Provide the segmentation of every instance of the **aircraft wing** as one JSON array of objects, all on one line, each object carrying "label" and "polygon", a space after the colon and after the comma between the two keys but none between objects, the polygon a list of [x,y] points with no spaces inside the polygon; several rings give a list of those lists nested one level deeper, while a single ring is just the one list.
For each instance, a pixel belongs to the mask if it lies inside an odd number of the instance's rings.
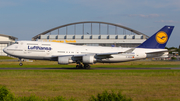
[{"label": "aircraft wing", "polygon": [[63,57],[70,57],[71,56],[75,58],[80,58],[84,56],[91,55],[98,57],[98,56],[101,57],[107,57],[105,58],[109,57],[110,59],[110,55],[123,53],[121,52],[114,52],[112,53],[93,53],[85,54],[71,55],[53,55],[52,58]]},{"label": "aircraft wing", "polygon": [[98,53],[94,55],[100,56],[104,56],[117,54],[121,54],[123,52],[114,52],[110,53]]},{"label": "aircraft wing", "polygon": [[132,49],[127,50],[124,52],[120,52],[106,53],[98,53],[97,52],[96,57],[101,58],[112,58],[114,57],[110,55],[113,55],[118,54],[131,53],[133,52],[135,48],[130,48]]},{"label": "aircraft wing", "polygon": [[155,52],[146,52],[146,54],[153,54],[160,53],[169,52],[167,51],[157,51]]},{"label": "aircraft wing", "polygon": [[54,55],[53,54],[52,59],[56,59],[58,57],[72,57],[77,59],[81,59],[83,56],[92,55],[96,57],[97,58],[102,58],[100,59],[105,58],[114,58],[110,55],[121,54],[126,53],[130,53],[136,48],[132,48],[124,52],[118,52],[104,53],[92,53],[84,54],[70,55]]}]

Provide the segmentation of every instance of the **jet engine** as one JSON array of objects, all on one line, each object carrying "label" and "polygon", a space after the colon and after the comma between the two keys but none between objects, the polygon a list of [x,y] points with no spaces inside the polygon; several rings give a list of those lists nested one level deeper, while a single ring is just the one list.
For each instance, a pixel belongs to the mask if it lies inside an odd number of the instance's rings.
[{"label": "jet engine", "polygon": [[58,57],[58,64],[68,64],[73,62],[72,57]]},{"label": "jet engine", "polygon": [[82,62],[88,64],[93,64],[96,60],[94,57],[94,55],[87,55],[82,57]]}]

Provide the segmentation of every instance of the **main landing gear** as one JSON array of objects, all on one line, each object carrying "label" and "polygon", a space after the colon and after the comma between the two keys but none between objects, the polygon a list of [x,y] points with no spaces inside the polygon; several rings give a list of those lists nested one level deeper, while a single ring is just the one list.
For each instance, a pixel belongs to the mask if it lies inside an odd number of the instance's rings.
[{"label": "main landing gear", "polygon": [[21,60],[21,58],[19,58],[20,64],[19,62],[19,66],[22,66],[23,64]]},{"label": "main landing gear", "polygon": [[82,64],[81,62],[77,62],[76,68],[81,69],[90,69],[90,65],[85,63]]}]

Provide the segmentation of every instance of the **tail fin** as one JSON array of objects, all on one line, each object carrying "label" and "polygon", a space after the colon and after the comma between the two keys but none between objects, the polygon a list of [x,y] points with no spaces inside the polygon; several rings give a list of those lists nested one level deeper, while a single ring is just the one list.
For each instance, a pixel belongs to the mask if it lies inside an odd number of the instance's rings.
[{"label": "tail fin", "polygon": [[164,26],[164,27],[154,34],[154,35],[147,39],[147,40],[137,47],[135,48],[149,48],[158,49],[156,48],[164,49],[172,32],[174,27],[175,26]]}]

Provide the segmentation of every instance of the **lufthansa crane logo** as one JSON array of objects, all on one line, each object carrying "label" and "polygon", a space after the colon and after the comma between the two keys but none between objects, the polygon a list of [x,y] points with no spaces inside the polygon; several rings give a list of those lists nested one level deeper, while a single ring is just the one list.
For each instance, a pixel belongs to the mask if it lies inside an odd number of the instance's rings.
[{"label": "lufthansa crane logo", "polygon": [[156,40],[159,44],[163,44],[167,42],[168,38],[168,35],[163,31],[161,31],[157,33],[156,36]]}]

